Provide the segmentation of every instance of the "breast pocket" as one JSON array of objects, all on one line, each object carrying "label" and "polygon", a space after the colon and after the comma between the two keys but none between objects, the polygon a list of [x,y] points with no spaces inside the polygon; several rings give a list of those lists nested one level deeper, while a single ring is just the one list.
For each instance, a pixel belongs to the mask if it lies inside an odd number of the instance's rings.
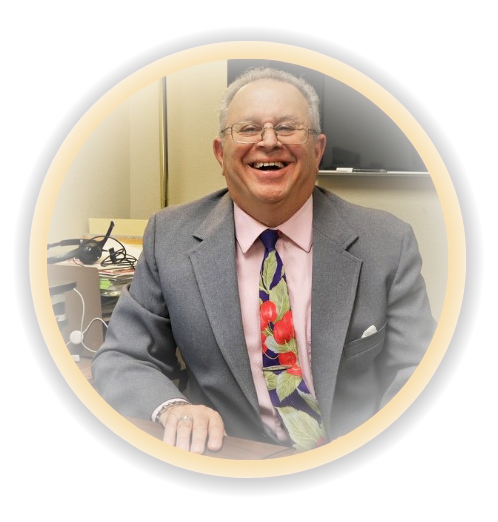
[{"label": "breast pocket", "polygon": [[357,339],[348,343],[344,346],[343,355],[344,358],[349,359],[356,357],[367,352],[379,353],[383,345],[385,337],[386,323],[384,323],[380,330],[373,334],[363,338]]}]

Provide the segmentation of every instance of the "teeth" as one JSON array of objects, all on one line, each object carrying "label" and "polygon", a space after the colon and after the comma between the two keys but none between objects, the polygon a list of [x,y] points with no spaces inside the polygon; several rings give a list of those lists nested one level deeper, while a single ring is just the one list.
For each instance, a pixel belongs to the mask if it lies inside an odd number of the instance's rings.
[{"label": "teeth", "polygon": [[253,167],[257,169],[269,167],[285,168],[285,164],[281,162],[266,162],[262,163],[258,162],[253,164]]}]

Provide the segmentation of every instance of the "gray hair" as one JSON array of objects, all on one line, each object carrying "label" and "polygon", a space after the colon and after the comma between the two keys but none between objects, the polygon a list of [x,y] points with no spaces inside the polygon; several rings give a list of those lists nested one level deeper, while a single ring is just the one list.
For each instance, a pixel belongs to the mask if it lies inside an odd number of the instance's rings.
[{"label": "gray hair", "polygon": [[314,88],[305,80],[290,73],[277,69],[264,67],[258,68],[251,68],[235,79],[228,87],[221,101],[219,115],[219,133],[222,134],[222,130],[226,127],[228,109],[231,102],[239,90],[244,86],[252,82],[265,79],[270,79],[288,83],[296,87],[304,95],[309,107],[308,114],[312,128],[320,134],[319,98]]}]

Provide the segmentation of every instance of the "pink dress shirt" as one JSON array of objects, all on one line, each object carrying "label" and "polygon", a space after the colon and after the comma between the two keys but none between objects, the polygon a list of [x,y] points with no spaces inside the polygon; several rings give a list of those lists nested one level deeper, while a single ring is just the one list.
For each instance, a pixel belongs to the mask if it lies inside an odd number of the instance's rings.
[{"label": "pink dress shirt", "polygon": [[[264,246],[258,237],[267,227],[254,219],[234,203],[235,232],[237,245],[236,253],[237,273],[243,326],[253,378],[257,394],[263,422],[283,441],[288,438],[272,405],[263,374],[262,367],[262,355],[258,291],[260,270],[264,252]],[[277,242],[276,247],[285,268],[302,374],[310,392],[314,394],[311,372],[311,300],[312,266],[312,196],[289,220],[276,228],[283,234]]]}]

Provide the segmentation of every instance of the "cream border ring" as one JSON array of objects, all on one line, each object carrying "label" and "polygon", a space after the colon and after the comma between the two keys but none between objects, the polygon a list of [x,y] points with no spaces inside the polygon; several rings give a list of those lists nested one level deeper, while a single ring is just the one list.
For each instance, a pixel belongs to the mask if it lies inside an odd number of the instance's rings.
[{"label": "cream border ring", "polygon": [[[80,399],[102,422],[122,438],[149,455],[179,467],[207,474],[231,477],[264,477],[285,475],[313,468],[335,460],[357,449],[383,431],[407,409],[422,391],[436,370],[448,346],[457,322],[463,296],[465,277],[465,243],[463,223],[456,194],[444,162],[426,132],[404,106],[382,87],[365,75],[347,64],[318,52],[295,46],[271,42],[235,41],[200,46],[163,57],[130,75],[102,96],[84,115],[70,132],[55,156],[43,183],[34,213],[30,243],[30,272],[34,304],[41,330],[49,350],[63,376]],[[448,246],[448,274],[447,289],[437,330],[424,358],[407,383],[394,398],[373,417],[350,433],[324,446],[304,453],[271,460],[246,461],[222,459],[189,453],[159,441],[133,425],[109,406],[90,385],[74,363],[60,335],[51,307],[46,268],[39,260],[45,257],[50,219],[56,198],[67,169],[82,145],[102,120],[122,102],[148,84],[174,72],[199,64],[236,58],[255,59],[261,58],[294,63],[314,69],[339,80],[360,92],[385,112],[403,131],[422,158],[430,173],[440,201],[445,220]]]}]

